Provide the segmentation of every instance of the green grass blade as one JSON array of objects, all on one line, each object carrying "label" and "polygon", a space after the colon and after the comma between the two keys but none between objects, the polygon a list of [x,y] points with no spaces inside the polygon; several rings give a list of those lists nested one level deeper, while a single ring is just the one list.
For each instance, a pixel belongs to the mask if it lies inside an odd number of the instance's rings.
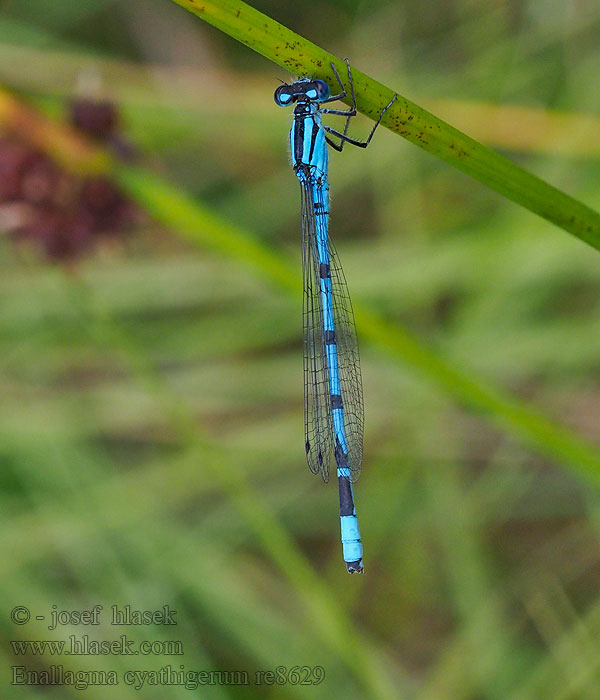
[{"label": "green grass blade", "polygon": [[[398,98],[384,116],[381,123],[421,148],[454,166],[483,184],[600,250],[600,214],[589,207],[549,184],[398,94]],[[255,9],[239,0],[172,0],[186,9],[296,75],[309,75],[325,79],[334,87],[330,63],[335,64],[341,76],[345,75],[346,67],[344,62]],[[376,81],[353,67],[352,71],[358,111],[374,119],[389,102],[396,91]]]}]

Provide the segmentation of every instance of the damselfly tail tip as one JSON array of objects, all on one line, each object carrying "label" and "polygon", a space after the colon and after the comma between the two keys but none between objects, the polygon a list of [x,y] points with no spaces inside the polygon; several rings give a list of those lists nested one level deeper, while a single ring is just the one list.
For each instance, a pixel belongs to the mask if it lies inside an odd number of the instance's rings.
[{"label": "damselfly tail tip", "polygon": [[347,570],[350,574],[356,573],[360,574],[364,573],[364,567],[363,569],[362,558],[361,560],[350,562],[346,562]]}]

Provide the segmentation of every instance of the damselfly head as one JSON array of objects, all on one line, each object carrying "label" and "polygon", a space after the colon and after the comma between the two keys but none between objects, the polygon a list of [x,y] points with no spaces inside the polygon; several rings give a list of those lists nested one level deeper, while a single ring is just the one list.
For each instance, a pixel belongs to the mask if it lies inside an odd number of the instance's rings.
[{"label": "damselfly head", "polygon": [[287,106],[296,101],[301,102],[320,102],[325,100],[330,96],[330,91],[329,87],[325,81],[319,79],[310,81],[305,79],[296,82],[290,85],[284,84],[277,88],[274,94],[275,103],[280,106]]}]

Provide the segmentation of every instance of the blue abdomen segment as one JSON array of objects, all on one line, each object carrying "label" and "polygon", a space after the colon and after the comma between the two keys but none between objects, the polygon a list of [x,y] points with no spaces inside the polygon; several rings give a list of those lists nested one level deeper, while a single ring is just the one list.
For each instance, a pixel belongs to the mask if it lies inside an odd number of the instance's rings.
[{"label": "blue abdomen segment", "polygon": [[363,555],[361,539],[353,497],[344,414],[344,408],[340,380],[331,271],[330,264],[328,232],[329,208],[329,190],[327,178],[327,153],[324,133],[314,115],[305,118],[296,136],[292,135],[292,149],[302,144],[301,150],[293,150],[295,170],[304,187],[311,192],[314,216],[315,249],[318,266],[322,316],[324,350],[328,372],[334,451],[337,471],[340,505],[340,525],[344,560],[350,573],[363,571],[362,559]]},{"label": "blue abdomen segment", "polygon": [[338,481],[340,500],[340,510],[341,538],[343,550],[343,557],[348,569],[352,573],[356,572],[361,573],[363,568],[362,562],[363,552],[359,526],[353,499],[352,486],[349,478],[349,474],[344,474],[344,468],[338,468]]},{"label": "blue abdomen segment", "polygon": [[340,520],[343,557],[349,572],[362,572],[363,568],[362,561],[363,551],[350,478],[349,460],[344,417],[344,408],[340,382],[334,311],[332,300],[332,280],[330,272],[328,233],[328,215],[329,193],[327,180],[324,176],[320,183],[312,184],[313,202],[315,210],[317,246],[319,262],[325,350],[329,375],[329,386],[334,438],[334,454],[336,463],[340,501]]},{"label": "blue abdomen segment", "polygon": [[308,211],[302,213],[309,221],[303,221],[304,228],[308,227],[311,256],[315,271],[314,278],[318,285],[315,291],[319,299],[323,362],[326,367],[327,380],[312,389],[313,393],[329,392],[323,397],[328,407],[331,421],[331,438],[337,470],[340,507],[340,520],[343,555],[349,573],[362,572],[362,545],[353,497],[350,460],[344,411],[344,406],[336,330],[336,310],[334,306],[335,291],[332,286],[339,278],[332,279],[331,273],[328,231],[329,209],[329,190],[327,177],[328,159],[325,135],[318,110],[315,105],[297,106],[291,136],[291,149],[293,165],[310,205]]}]

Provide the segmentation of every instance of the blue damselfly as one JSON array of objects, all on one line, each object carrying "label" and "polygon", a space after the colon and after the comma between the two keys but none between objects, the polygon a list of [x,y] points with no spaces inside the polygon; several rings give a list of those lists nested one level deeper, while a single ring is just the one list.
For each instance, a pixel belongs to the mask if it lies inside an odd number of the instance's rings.
[{"label": "blue damselfly", "polygon": [[[303,78],[291,84],[284,84],[277,88],[274,97],[277,106],[288,106],[295,103],[290,139],[292,164],[301,185],[304,347],[305,447],[309,468],[328,482],[332,454],[335,460],[339,489],[341,534],[344,559],[349,573],[363,573],[363,551],[351,484],[360,476],[363,451],[364,414],[359,356],[353,313],[344,275],[328,233],[329,211],[328,158],[326,143],[341,152],[346,143],[364,148],[368,145],[383,115],[395,99],[396,94],[381,113],[366,141],[359,141],[347,135],[350,119],[357,114],[351,69],[346,58],[352,107],[347,110],[328,109],[320,106],[346,97],[346,91],[333,62],[331,67],[340,88],[339,94],[331,96],[328,84],[324,80]],[[346,117],[343,133],[322,123],[321,114],[332,114]]]}]

